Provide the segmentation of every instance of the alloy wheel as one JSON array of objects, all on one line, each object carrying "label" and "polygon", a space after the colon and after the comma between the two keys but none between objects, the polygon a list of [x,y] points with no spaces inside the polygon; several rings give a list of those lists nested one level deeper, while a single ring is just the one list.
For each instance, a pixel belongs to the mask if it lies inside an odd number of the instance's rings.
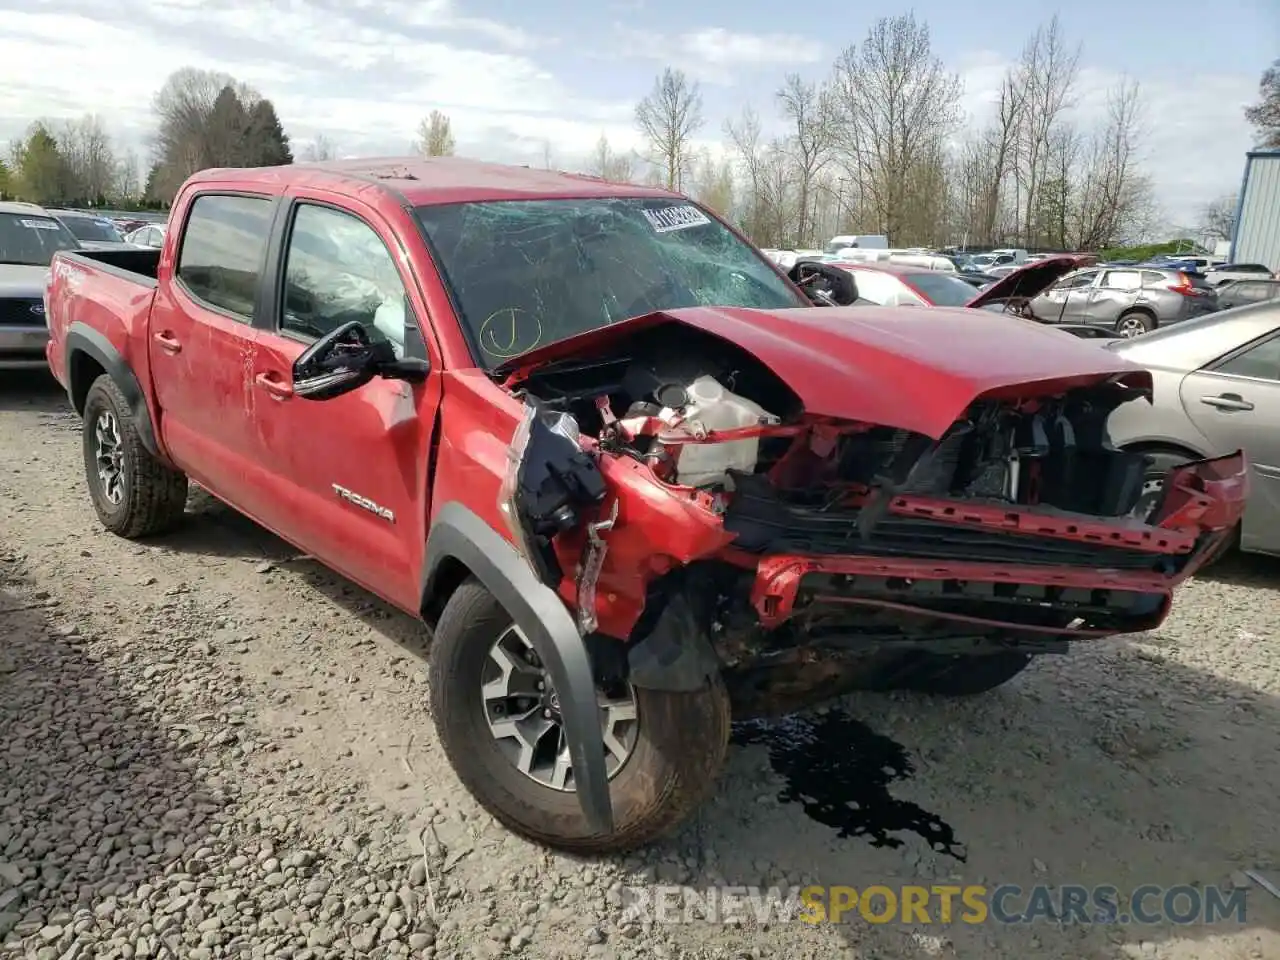
[{"label": "alloy wheel", "polygon": [[[546,671],[523,632],[513,625],[491,646],[481,679],[481,699],[489,729],[504,755],[520,772],[542,785],[561,791],[574,791],[571,760],[561,714],[559,698]],[[597,690],[601,734],[605,748],[607,773],[610,780],[620,771],[635,750],[639,726],[638,708],[633,687],[620,682],[615,689]]]}]

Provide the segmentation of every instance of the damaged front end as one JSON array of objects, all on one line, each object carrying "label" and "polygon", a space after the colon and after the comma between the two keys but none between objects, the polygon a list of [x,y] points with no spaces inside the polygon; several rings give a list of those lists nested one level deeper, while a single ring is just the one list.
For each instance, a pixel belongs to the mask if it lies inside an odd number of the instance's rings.
[{"label": "damaged front end", "polygon": [[691,326],[636,328],[608,350],[513,371],[506,384],[526,405],[512,445],[499,503],[515,542],[540,579],[573,609],[598,675],[662,689],[695,690],[712,671],[724,674],[738,709],[749,714],[793,708],[854,687],[884,687],[918,656],[1061,652],[1070,641],[1151,629],[1167,616],[1172,588],[1201,564],[1237,523],[1248,490],[1242,454],[1182,466],[1166,479],[1164,499],[1147,523],[1134,518],[1147,459],[1112,447],[1105,429],[1110,411],[1144,391],[1116,373],[998,386],[971,396],[937,435],[899,424],[869,421],[807,409],[804,385],[783,378],[749,350]]}]

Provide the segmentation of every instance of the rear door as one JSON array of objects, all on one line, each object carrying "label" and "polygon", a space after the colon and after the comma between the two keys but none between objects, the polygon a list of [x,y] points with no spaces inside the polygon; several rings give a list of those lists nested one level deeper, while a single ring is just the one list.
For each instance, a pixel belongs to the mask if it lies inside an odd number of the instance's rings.
[{"label": "rear door", "polygon": [[[1274,330],[1266,336],[1185,377],[1180,390],[1183,406],[1197,427],[1221,450],[1244,449],[1250,461],[1252,488],[1242,530],[1242,544],[1246,549],[1280,552],[1280,331]],[[1280,325],[1280,307],[1274,320]]]},{"label": "rear door", "polygon": [[1147,306],[1154,312],[1144,297],[1141,271],[1132,269],[1104,270],[1098,284],[1093,288],[1086,310],[1087,322],[1105,326],[1114,326],[1121,314],[1135,306]]},{"label": "rear door", "polygon": [[[428,467],[441,389],[439,351],[429,334],[425,305],[395,231],[373,207],[347,197],[339,198],[298,188],[280,221],[278,264],[250,377],[256,397],[257,458],[272,475],[279,494],[266,519],[273,529],[355,581],[405,609],[416,609],[428,511]],[[362,322],[375,336],[390,340],[398,354],[429,359],[433,370],[423,384],[377,378],[354,391],[324,402],[292,396],[292,367],[297,358],[320,337],[352,319]]]},{"label": "rear door", "polygon": [[258,338],[253,322],[271,227],[278,203],[271,196],[201,191],[180,213],[178,242],[162,251],[159,275],[170,279],[157,285],[149,329],[151,370],[161,416],[160,431],[175,461],[190,477],[257,519],[269,495],[256,462],[253,423],[260,396],[252,390],[250,374]]}]

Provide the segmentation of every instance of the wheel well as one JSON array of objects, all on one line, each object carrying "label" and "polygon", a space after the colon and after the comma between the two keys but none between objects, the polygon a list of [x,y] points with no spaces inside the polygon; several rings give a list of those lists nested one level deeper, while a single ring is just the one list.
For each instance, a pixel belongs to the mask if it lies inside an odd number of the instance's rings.
[{"label": "wheel well", "polygon": [[1127,452],[1157,454],[1155,453],[1166,453],[1184,457],[1189,460],[1197,460],[1202,459],[1203,455],[1190,449],[1171,442],[1148,441],[1134,443],[1123,447]]},{"label": "wheel well", "polygon": [[97,378],[108,371],[90,354],[82,350],[72,352],[69,363],[70,397],[77,415],[83,413],[88,391]]},{"label": "wheel well", "polygon": [[1137,306],[1126,309],[1120,316],[1119,319],[1132,315],[1137,314],[1147,317],[1154,321],[1158,319],[1154,311],[1146,307]]},{"label": "wheel well", "polygon": [[441,561],[432,578],[429,594],[423,599],[422,618],[429,626],[434,627],[450,597],[472,574],[468,566],[456,557],[446,557]]}]

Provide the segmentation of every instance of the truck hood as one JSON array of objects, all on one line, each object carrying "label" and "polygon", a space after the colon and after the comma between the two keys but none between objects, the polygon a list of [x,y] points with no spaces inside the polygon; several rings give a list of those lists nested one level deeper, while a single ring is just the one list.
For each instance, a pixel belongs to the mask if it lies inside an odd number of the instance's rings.
[{"label": "truck hood", "polygon": [[981,292],[965,305],[970,308],[979,308],[997,301],[1018,297],[1033,298],[1059,279],[1074,270],[1085,265],[1085,258],[1063,255],[1032,262],[1008,274],[986,290]]},{"label": "truck hood", "polygon": [[42,297],[50,267],[24,264],[0,264],[0,298],[19,298]]},{"label": "truck hood", "polygon": [[494,371],[516,383],[539,368],[556,361],[595,359],[627,353],[627,339],[643,330],[668,326],[673,350],[678,352],[682,328],[695,328],[738,346],[765,364],[796,394],[808,414],[873,423],[939,438],[978,397],[1037,396],[1111,379],[1150,390],[1149,372],[1090,342],[1049,327],[994,313],[974,313],[965,308],[906,309],[889,307],[800,308],[776,310],[700,307],[647,314],[553,343],[512,359]]}]

